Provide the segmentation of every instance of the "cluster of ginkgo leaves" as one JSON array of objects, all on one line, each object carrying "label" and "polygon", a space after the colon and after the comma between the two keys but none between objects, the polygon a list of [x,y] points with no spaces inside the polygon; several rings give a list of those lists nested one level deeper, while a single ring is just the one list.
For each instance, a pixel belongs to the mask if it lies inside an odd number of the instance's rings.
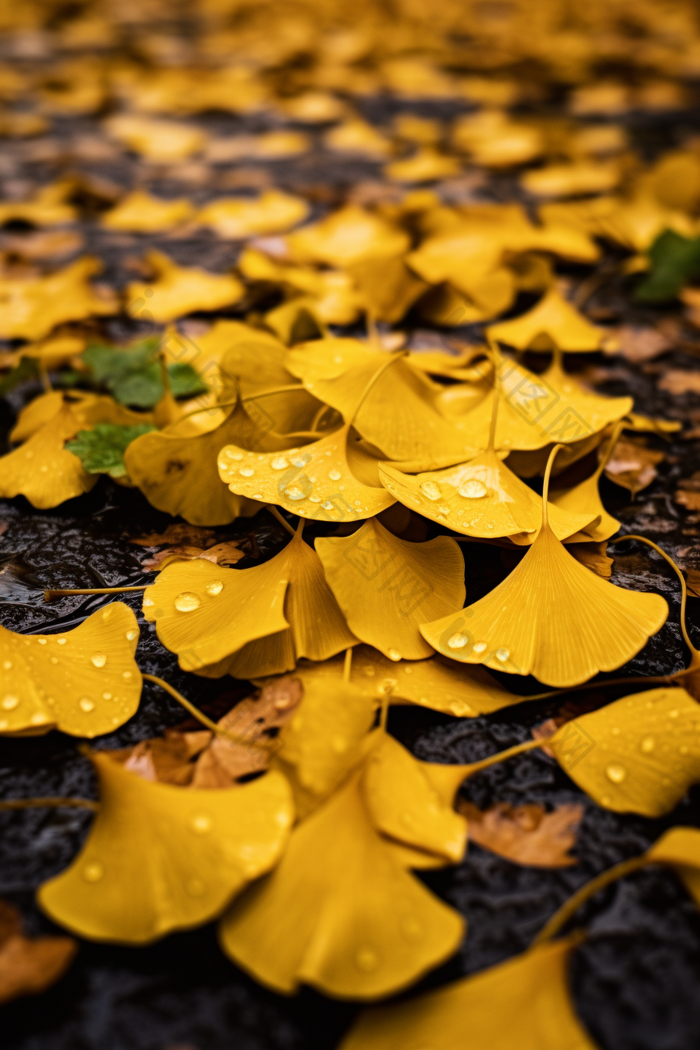
[{"label": "cluster of ginkgo leaves", "polygon": [[[200,732],[172,732],[121,751],[83,747],[97,774],[100,799],[13,799],[0,808],[73,805],[96,811],[86,841],[70,866],[38,888],[38,904],[59,926],[86,939],[135,945],[216,920],[222,952],[262,984],[285,995],[307,984],[330,996],[370,1003],[405,989],[456,953],[468,933],[464,919],[414,874],[461,862],[469,841],[492,843],[483,815],[459,798],[460,787],[483,768],[541,747],[600,808],[654,818],[669,814],[700,777],[700,655],[685,627],[687,584],[678,570],[689,667],[577,718],[543,724],[522,744],[468,765],[420,762],[386,730],[390,704],[413,704],[460,719],[491,713],[526,699],[490,672],[536,679],[547,698],[625,666],[666,622],[669,607],[661,595],[614,586],[605,547],[620,531],[598,491],[602,474],[635,494],[653,480],[661,454],[644,446],[645,434],[668,435],[680,424],[635,413],[632,397],[603,397],[566,370],[564,354],[619,351],[621,334],[587,309],[597,290],[612,279],[646,305],[682,298],[695,325],[700,272],[700,151],[695,139],[651,162],[637,151],[622,118],[628,113],[684,109],[700,62],[700,29],[691,3],[660,14],[652,3],[512,3],[495,15],[459,0],[428,9],[320,3],[246,5],[205,0],[192,40],[167,30],[168,4],[153,1],[146,12],[95,3],[46,14],[52,5],[30,3],[1,15],[19,58],[0,66],[0,131],[20,149],[68,115],[93,119],[93,141],[73,143],[75,157],[138,165],[130,188],[77,169],[0,203],[0,394],[24,397],[0,465],[0,494],[48,510],[89,492],[98,482],[138,489],[152,506],[203,531],[271,513],[285,531],[285,545],[273,556],[241,569],[237,538],[207,552],[175,547],[152,560],[141,612],[185,673],[250,680],[258,690],[215,723],[164,680],[142,672],[135,658],[140,629],[132,608],[111,599],[76,628],[26,636],[0,627],[0,736],[19,739],[56,730],[87,741],[119,729],[138,712],[144,679],[170,693],[204,725]],[[524,1050],[593,1049],[570,1003],[566,965],[582,934],[553,940],[585,900],[603,886],[649,863],[670,867],[700,906],[700,831],[674,827],[644,854],[603,873],[562,907],[527,952],[480,974],[399,1003],[368,1008],[343,1043],[344,1050],[461,1050],[467,1030],[475,1048],[510,1050],[516,1030]],[[0,908],[0,1000],[54,981],[73,955],[70,938],[33,947]],[[228,169],[317,155],[372,165],[376,177],[319,206],[319,194],[247,168],[223,190]],[[474,602],[463,583],[475,542],[499,547],[512,572]],[[238,242],[237,262],[222,272],[176,262],[167,241]],[[87,227],[94,245],[128,245],[138,277],[119,288],[95,281],[104,263],[83,252]],[[218,137],[193,118],[210,111],[258,118],[266,130]],[[32,951],[45,954],[46,979],[3,983],[4,974]],[[390,121],[369,123],[360,101],[384,92],[404,106]],[[450,119],[411,112],[411,100],[458,101],[464,111]],[[599,64],[615,58],[638,67],[627,81],[597,75]],[[509,181],[512,201],[495,203],[487,191],[492,174]],[[536,115],[552,87],[566,102],[558,117]],[[529,370],[525,351],[548,354],[544,371]],[[55,62],[32,61],[53,33]],[[170,178],[189,188],[176,198],[157,191]],[[158,32],[139,32],[143,18],[165,22]],[[138,334],[118,341],[116,322]]]}]

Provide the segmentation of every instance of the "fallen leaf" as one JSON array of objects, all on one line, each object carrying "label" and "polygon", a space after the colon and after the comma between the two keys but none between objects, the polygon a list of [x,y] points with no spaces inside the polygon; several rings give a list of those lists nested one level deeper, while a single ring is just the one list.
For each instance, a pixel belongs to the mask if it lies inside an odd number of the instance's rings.
[{"label": "fallen leaf", "polygon": [[684,506],[689,510],[694,511],[700,511],[700,492],[680,489],[675,492],[674,497],[674,501]]},{"label": "fallen leaf", "polygon": [[661,330],[649,326],[631,325],[622,325],[616,333],[619,346],[617,352],[628,360],[634,363],[643,363],[655,359],[673,346],[672,342]]},{"label": "fallen leaf", "polygon": [[664,453],[646,447],[630,440],[618,439],[605,465],[604,470],[607,477],[616,484],[630,491],[633,497],[640,491],[648,486],[658,475],[656,465],[664,460]]},{"label": "fallen leaf", "polygon": [[87,473],[92,474],[106,473],[113,478],[126,477],[127,471],[124,462],[124,453],[131,442],[140,436],[156,429],[152,424],[145,423],[134,426],[128,426],[106,423],[97,425],[90,430],[81,430],[65,444],[66,450],[77,456]]},{"label": "fallen leaf", "polygon": [[73,938],[48,936],[30,939],[23,936],[21,918],[16,909],[4,901],[0,901],[0,1004],[22,996],[39,994],[55,983],[69,967],[76,953],[78,945]]},{"label": "fallen leaf", "polygon": [[130,539],[129,542],[136,545],[147,547],[154,547],[167,544],[178,545],[178,544],[205,547],[213,546],[215,534],[213,529],[205,528],[185,523],[172,523],[161,533],[151,533],[139,538]]},{"label": "fallen leaf", "polygon": [[669,369],[662,374],[658,381],[659,388],[675,395],[680,395],[689,393],[694,394],[700,394],[700,370],[692,371],[681,369]]},{"label": "fallen leaf", "polygon": [[596,574],[604,579],[610,579],[612,572],[613,559],[607,556],[607,543],[605,541],[598,543],[577,543],[570,546],[570,551],[577,561]]},{"label": "fallen leaf", "polygon": [[568,853],[576,841],[576,831],[583,814],[584,807],[579,804],[562,804],[549,813],[541,805],[530,804],[514,807],[508,803],[497,803],[483,812],[469,802],[460,799],[457,809],[469,820],[469,840],[516,863],[530,867],[553,868],[572,866],[579,861]]},{"label": "fallen leaf", "polygon": [[192,786],[196,788],[213,788],[230,786],[243,776],[266,769],[279,740],[276,732],[292,718],[303,697],[302,683],[297,677],[283,676],[265,685],[253,696],[243,700],[219,720],[218,725],[237,738],[241,742],[235,743],[225,737],[216,736],[199,757],[195,765]]},{"label": "fallen leaf", "polygon": [[242,539],[219,543],[205,549],[186,545],[170,547],[158,552],[152,557],[142,562],[142,567],[149,571],[160,571],[174,561],[186,561],[201,558],[216,564],[229,566],[234,564],[245,557],[245,553],[239,549]]},{"label": "fallen leaf", "polygon": [[209,743],[213,734],[207,730],[184,733],[173,730],[166,730],[164,737],[153,738],[142,741],[130,748],[111,750],[104,753],[112,760],[121,763],[124,768],[148,781],[184,785],[190,784],[194,773],[194,765],[192,761]]}]

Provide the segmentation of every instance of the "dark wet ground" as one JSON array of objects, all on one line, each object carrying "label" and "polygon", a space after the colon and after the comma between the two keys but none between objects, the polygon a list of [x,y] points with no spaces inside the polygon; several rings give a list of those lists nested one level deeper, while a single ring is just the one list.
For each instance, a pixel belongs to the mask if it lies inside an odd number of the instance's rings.
[{"label": "dark wet ground", "polygon": [[[2,1008],[2,1045],[5,1050],[333,1050],[357,1010],[307,991],[289,1000],[262,989],[222,957],[210,926],[140,949],[83,944],[70,972],[52,989],[37,999],[24,999]],[[583,912],[590,938],[576,951],[572,974],[576,1009],[602,1050],[696,1050],[700,1043],[700,916],[672,873],[651,869],[633,875],[592,901]],[[426,986],[489,966],[524,949],[560,903],[593,874],[645,849],[665,828],[678,823],[700,826],[700,789],[693,790],[674,812],[658,822],[597,809],[546,754],[531,751],[470,779],[464,795],[482,808],[495,801],[585,804],[574,867],[552,871],[520,867],[472,845],[463,864],[425,876],[426,882],[467,917],[470,933],[457,956],[425,981]],[[0,623],[15,631],[38,633],[77,623],[109,598],[66,598],[46,606],[43,588],[132,584],[148,580],[139,563],[144,551],[128,540],[165,526],[170,519],[150,508],[140,494],[102,479],[92,493],[50,512],[35,511],[22,499],[0,503],[0,518],[10,526],[0,539]],[[36,885],[65,867],[77,851],[91,819],[88,813],[72,810],[33,810],[0,814],[0,896],[20,906],[31,934],[55,929],[32,904]],[[529,728],[555,711],[551,703],[533,702],[487,717],[460,721],[417,708],[392,711],[389,728],[421,758],[441,762],[469,762],[527,738]],[[697,444],[677,438],[651,441],[668,453],[655,482],[631,503],[626,492],[604,481],[603,498],[628,532],[641,532],[700,569],[700,519],[672,501],[677,481],[700,469]],[[0,790],[3,797],[95,794],[92,772],[73,739],[54,732],[43,738],[0,740]],[[621,545],[612,582],[663,594],[672,609],[669,622],[621,673],[654,675],[679,669],[687,659],[678,626],[679,587],[667,565],[645,548]],[[640,368],[617,358],[585,357],[601,370],[599,389],[610,394],[634,394],[637,411],[700,424],[700,395],[669,395],[658,388],[658,367],[699,369],[700,359],[691,351],[673,351]],[[217,717],[247,691],[244,685],[185,676],[158,642],[152,626],[140,619],[142,633],[137,656],[143,670],[164,676],[207,712]],[[182,709],[147,682],[138,714],[119,731],[96,742],[99,747],[123,747],[183,723]],[[473,544],[466,549],[468,592],[474,599],[507,574],[499,549]],[[271,167],[281,186],[336,185],[357,176],[344,162],[342,176],[306,159]],[[203,262],[222,270],[235,259],[236,248],[206,240],[159,243],[181,263]],[[138,254],[153,238],[112,245],[93,231],[88,238],[92,250],[106,258],[108,278],[124,277],[123,256]],[[650,320],[655,314],[630,313],[625,285],[611,281],[593,300],[613,321]],[[285,541],[281,528],[263,515],[240,524],[239,533],[253,529],[262,558],[274,553]],[[29,385],[18,388],[0,409],[0,425],[6,434],[17,409],[38,391]],[[691,633],[700,646],[700,600],[690,600]],[[129,327],[120,322],[107,325],[115,337]],[[139,595],[123,597],[138,613]],[[364,178],[373,175],[372,165],[360,165]],[[609,690],[608,700],[624,694],[624,689]],[[668,144],[668,131],[653,133]]]}]

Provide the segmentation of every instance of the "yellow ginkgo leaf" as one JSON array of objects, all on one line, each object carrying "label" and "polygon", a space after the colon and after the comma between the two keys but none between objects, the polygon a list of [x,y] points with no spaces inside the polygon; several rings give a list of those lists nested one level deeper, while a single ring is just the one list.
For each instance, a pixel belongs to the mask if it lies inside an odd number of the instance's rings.
[{"label": "yellow ginkgo leaf", "polygon": [[419,762],[396,739],[377,729],[380,738],[368,755],[363,777],[363,792],[374,826],[384,834],[409,846],[433,853],[452,863],[460,862],[467,846],[467,820],[453,810],[451,797],[445,800],[426,774],[426,763]]},{"label": "yellow ginkgo leaf", "polygon": [[120,114],[105,120],[105,127],[109,135],[148,160],[160,163],[167,163],[182,160],[201,150],[206,142],[206,135],[197,127],[179,122],[158,120],[134,114]]},{"label": "yellow ginkgo leaf", "polygon": [[321,220],[292,233],[287,238],[288,247],[294,258],[302,262],[319,262],[338,267],[342,267],[370,259],[389,258],[403,254],[409,248],[410,240],[406,233],[386,220],[363,209],[360,205],[350,203]]},{"label": "yellow ginkgo leaf", "polygon": [[349,271],[361,296],[368,313],[378,320],[395,323],[401,319],[410,307],[426,289],[427,285],[412,273],[401,258],[391,259],[369,259],[349,267]]},{"label": "yellow ginkgo leaf", "polygon": [[39,395],[20,411],[15,425],[10,434],[10,439],[14,444],[25,441],[56,416],[65,405],[76,419],[80,429],[90,428],[99,423],[110,423],[124,425],[134,425],[151,422],[152,418],[150,413],[132,411],[109,396],[76,389],[71,389],[64,392],[51,390]]},{"label": "yellow ginkgo leaf", "polygon": [[608,539],[616,533],[620,527],[620,522],[605,509],[599,493],[599,481],[612,454],[622,428],[619,424],[614,430],[603,453],[598,466],[591,476],[571,488],[554,490],[551,494],[551,503],[559,509],[573,514],[588,513],[595,515],[592,523],[582,530],[592,541],[601,542]]},{"label": "yellow ginkgo leaf", "polygon": [[494,445],[497,450],[539,450],[552,443],[575,444],[601,431],[608,425],[621,419],[632,407],[632,398],[604,398],[587,392],[577,384],[562,383],[550,383],[545,376],[536,375],[513,360],[502,356],[499,363],[498,394],[491,392],[463,417],[453,417],[454,423],[462,429],[473,446],[486,448],[493,410],[493,398],[498,395],[499,403]]},{"label": "yellow ginkgo leaf", "polygon": [[522,560],[502,583],[473,605],[421,627],[421,633],[437,651],[464,663],[480,663],[506,672],[523,675],[531,674],[546,684],[558,688],[583,683],[600,671],[612,671],[631,659],[661,627],[669,614],[666,601],[657,594],[625,591],[590,572],[568,552],[554,534],[547,520],[547,495],[554,448],[545,476],[542,523],[539,533]]},{"label": "yellow ginkgo leaf", "polygon": [[596,1045],[581,1025],[573,1006],[567,971],[568,959],[579,938],[573,937],[544,944],[477,974],[405,1001],[365,1010],[341,1045],[340,1050],[444,1050],[510,1050],[517,1046],[519,1050],[597,1050]]},{"label": "yellow ginkgo leaf", "polygon": [[[417,661],[393,661],[369,646],[361,645],[353,649],[351,681],[367,697],[380,701],[388,695],[390,704],[415,704],[458,717],[471,717],[492,712],[527,699],[507,691],[481,666],[456,667],[454,663],[439,656]],[[344,658],[340,656],[318,663],[300,661],[294,672],[306,686],[321,679],[337,683],[343,675]]]},{"label": "yellow ginkgo leaf", "polygon": [[25,496],[33,506],[43,509],[51,508],[91,490],[97,481],[98,476],[89,474],[83,469],[80,459],[64,448],[64,444],[81,429],[81,423],[65,403],[49,420],[42,425],[18,448],[0,458],[0,496],[10,498],[20,495]]},{"label": "yellow ginkgo leaf", "polygon": [[135,190],[123,199],[102,217],[102,225],[110,229],[145,233],[158,232],[172,229],[192,219],[195,213],[191,203],[185,198],[167,200],[155,197],[143,190]]},{"label": "yellow ginkgo leaf", "polygon": [[415,659],[431,655],[432,651],[421,636],[417,626],[429,618],[429,611],[440,614],[463,603],[466,593],[464,582],[464,560],[458,544],[450,537],[440,536],[423,543],[412,543],[395,536],[375,519],[370,519],[356,532],[346,537],[317,538],[315,546],[323,566],[326,578],[353,633],[361,640],[372,645],[392,660]]},{"label": "yellow ginkgo leaf", "polygon": [[356,521],[379,513],[395,502],[379,481],[378,461],[361,447],[348,425],[302,448],[287,449],[282,453],[254,453],[231,444],[222,449],[219,456],[219,470],[221,478],[233,492],[262,502],[276,504],[303,518],[316,518],[323,521]]},{"label": "yellow ginkgo leaf", "polygon": [[507,344],[521,350],[528,349],[543,350],[555,347],[568,352],[597,350],[605,344],[608,334],[605,330],[593,325],[570,303],[565,299],[556,287],[552,287],[532,309],[519,317],[490,326],[488,332],[491,338]]},{"label": "yellow ginkgo leaf", "polygon": [[[379,469],[381,478],[390,493],[407,507],[464,535],[490,539],[509,536],[515,543],[528,544],[533,541],[541,519],[542,498],[508,468],[493,450],[489,449],[468,462],[438,471],[427,472],[412,476],[396,470],[389,464],[382,464]],[[558,539],[565,540],[596,520],[592,514],[565,512],[550,504],[549,517],[552,530]]]},{"label": "yellow ginkgo leaf", "polygon": [[144,596],[144,616],[156,622],[159,640],[179,657],[180,667],[212,678],[228,673],[244,679],[292,670],[301,656],[321,661],[356,643],[323,576],[320,559],[298,532],[281,552],[264,564],[243,570],[224,568],[202,560],[175,563],[165,568]]},{"label": "yellow ginkgo leaf", "polygon": [[243,198],[232,198],[212,201],[199,212],[197,217],[199,222],[210,227],[222,238],[237,239],[253,235],[263,235],[285,232],[306,218],[309,212],[309,205],[304,199],[271,188],[262,193],[257,199]]},{"label": "yellow ginkgo leaf", "polygon": [[133,658],[140,632],[133,611],[122,603],[112,603],[94,613],[75,629],[60,634],[23,636],[1,628],[3,659],[0,669],[0,734],[31,734],[57,728],[70,735],[90,738],[110,732],[131,718],[138,708],[141,690],[141,675]]},{"label": "yellow ginkgo leaf", "polygon": [[140,945],[158,939],[172,930],[196,927],[216,917],[245,884],[273,867],[283,851],[293,819],[291,792],[283,776],[274,770],[251,783],[224,789],[197,790],[148,781],[125,769],[103,752],[91,756],[99,778],[100,808],[84,846],[68,869],[41,885],[37,897],[42,908],[54,921],[88,939]]},{"label": "yellow ginkgo leaf", "polygon": [[218,427],[210,432],[192,436],[180,436],[177,424],[138,437],[127,447],[124,460],[129,477],[141,490],[153,506],[174,516],[179,515],[192,524],[210,526],[227,524],[240,516],[247,517],[257,513],[259,504],[232,493],[221,481],[218,474],[217,457],[222,446],[233,440],[242,440],[256,428],[241,409],[237,409]]},{"label": "yellow ginkgo leaf", "polygon": [[157,275],[156,280],[148,283],[136,282],[129,285],[127,289],[128,298],[127,311],[133,317],[144,318],[147,312],[156,321],[167,322],[196,310],[216,310],[234,303],[243,295],[243,287],[236,277],[223,274],[214,274],[197,267],[180,267],[164,254],[157,251],[150,251],[145,258]]},{"label": "yellow ginkgo leaf", "polygon": [[356,117],[351,117],[327,131],[324,136],[324,144],[326,148],[334,152],[345,153],[353,153],[378,159],[382,159],[391,155],[392,145],[391,140],[372,125]]},{"label": "yellow ginkgo leaf", "polygon": [[556,198],[595,193],[605,193],[617,188],[622,176],[622,168],[616,160],[593,160],[582,158],[572,162],[552,164],[539,168],[526,171],[520,176],[520,183],[526,191],[540,197]]},{"label": "yellow ginkgo leaf", "polygon": [[248,890],[221,920],[220,941],[226,954],[261,982],[281,993],[293,993],[302,984],[310,984],[330,996],[364,1000],[382,997],[408,985],[457,950],[465,925],[460,915],[437,899],[403,867],[372,827],[357,775],[295,829],[286,852],[275,871]]},{"label": "yellow ginkgo leaf", "polygon": [[287,369],[303,380],[306,389],[341,413],[346,422],[352,422],[361,435],[392,459],[400,461],[420,461],[438,458],[445,462],[459,462],[474,447],[469,436],[461,433],[442,413],[439,406],[439,388],[419,369],[402,356],[393,356],[350,338],[317,340],[292,349],[287,356]]},{"label": "yellow ginkgo leaf", "polygon": [[677,826],[668,830],[651,846],[646,855],[652,861],[672,866],[700,908],[700,832],[697,828]]},{"label": "yellow ginkgo leaf", "polygon": [[73,189],[72,180],[62,180],[40,188],[34,197],[25,201],[7,201],[0,204],[0,226],[12,222],[22,222],[37,226],[50,226],[74,222],[77,216],[75,207],[67,203]]},{"label": "yellow ginkgo leaf", "polygon": [[581,749],[572,748],[571,726],[565,723],[547,743],[568,775],[600,805],[618,812],[636,812],[648,817],[658,817],[672,810],[685,795],[689,787],[700,780],[700,706],[683,688],[658,688],[619,699],[599,710],[576,719],[574,735],[595,745]]},{"label": "yellow ginkgo leaf", "polygon": [[508,167],[529,162],[539,156],[544,148],[544,138],[541,131],[533,125],[512,121],[504,109],[482,109],[475,113],[461,117],[453,128],[452,143],[455,148],[470,154],[475,163],[495,168]]},{"label": "yellow ginkgo leaf", "polygon": [[0,338],[39,340],[48,335],[55,326],[65,322],[82,320],[93,315],[110,315],[118,312],[118,300],[112,295],[97,296],[87,279],[102,269],[102,264],[96,258],[84,256],[64,268],[49,275],[36,277],[0,278]]},{"label": "yellow ginkgo leaf", "polygon": [[433,146],[427,145],[419,149],[414,155],[404,159],[397,160],[385,166],[384,173],[391,180],[402,182],[422,182],[433,181],[457,175],[461,171],[462,165],[456,157],[442,153]]},{"label": "yellow ginkgo leaf", "polygon": [[320,677],[316,680],[304,680],[303,698],[299,708],[290,721],[283,726],[277,741],[275,764],[285,773],[293,788],[298,816],[303,819],[334,791],[363,759],[367,749],[367,735],[374,720],[375,701],[355,685],[345,682],[339,677],[334,680]]}]

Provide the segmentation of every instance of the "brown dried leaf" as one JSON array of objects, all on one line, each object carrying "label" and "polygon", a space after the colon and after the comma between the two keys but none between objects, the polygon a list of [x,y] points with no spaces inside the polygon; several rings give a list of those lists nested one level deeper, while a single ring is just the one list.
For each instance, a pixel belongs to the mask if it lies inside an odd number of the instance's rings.
[{"label": "brown dried leaf", "polygon": [[57,258],[75,253],[83,247],[84,241],[83,235],[77,231],[65,229],[57,230],[39,230],[24,234],[7,235],[2,240],[1,244],[2,248],[8,255],[30,260]]},{"label": "brown dried leaf", "polygon": [[612,455],[605,468],[605,475],[616,484],[628,490],[633,496],[646,487],[655,479],[658,473],[654,466],[664,459],[664,453],[646,447],[640,444],[623,439],[617,442],[613,451]]},{"label": "brown dried leaf", "polygon": [[289,676],[285,676],[267,684],[256,694],[239,703],[219,721],[218,725],[237,737],[242,742],[236,743],[222,737],[216,737],[197,761],[192,786],[196,788],[215,788],[231,786],[237,779],[247,774],[262,771],[267,767],[274,745],[275,736],[271,731],[283,726],[291,717],[303,696],[302,680]]},{"label": "brown dried leaf", "polygon": [[211,546],[216,533],[213,529],[200,527],[184,523],[174,523],[167,526],[163,533],[151,533],[145,536],[130,540],[132,544],[148,547],[154,547],[167,544],[176,545],[189,545],[202,547]]},{"label": "brown dried leaf", "polygon": [[597,542],[571,544],[567,549],[583,565],[604,579],[610,579],[612,571],[613,559],[607,556],[607,541]]},{"label": "brown dried leaf", "polygon": [[684,506],[689,510],[694,511],[700,511],[700,491],[696,491],[683,488],[676,491],[674,497],[674,501]]},{"label": "brown dried leaf", "polygon": [[696,569],[687,569],[685,573],[688,592],[689,596],[697,598],[700,598],[700,570]]},{"label": "brown dried leaf", "polygon": [[655,328],[646,326],[624,325],[617,330],[617,336],[619,343],[618,353],[633,363],[642,363],[653,359],[672,347],[672,341],[664,333]]},{"label": "brown dried leaf", "polygon": [[577,859],[569,855],[569,851],[576,842],[576,832],[585,808],[579,804],[563,804],[548,814],[541,805],[528,804],[515,808],[508,803],[497,803],[483,812],[471,803],[459,801],[458,808],[469,820],[469,839],[485,848],[516,863],[526,866],[549,868],[567,867],[578,863]]},{"label": "brown dried leaf", "polygon": [[185,785],[191,782],[195,767],[191,760],[200,753],[209,743],[213,734],[207,730],[183,733],[173,730],[166,730],[165,737],[144,740],[132,747],[108,752],[110,758],[124,765],[126,769],[149,781]]},{"label": "brown dried leaf", "polygon": [[700,393],[700,371],[692,371],[680,369],[670,369],[659,379],[658,386],[662,389],[676,395],[688,393]]},{"label": "brown dried leaf", "polygon": [[40,993],[58,980],[69,966],[77,949],[77,942],[71,937],[43,937],[28,939],[22,933],[21,919],[15,908],[0,900],[0,1004],[21,996]]},{"label": "brown dried leaf", "polygon": [[246,556],[238,547],[243,541],[238,539],[232,541],[222,542],[205,550],[198,547],[186,546],[171,547],[158,552],[151,558],[145,560],[142,564],[143,568],[152,571],[159,571],[172,562],[182,560],[194,560],[200,558],[211,561],[215,564],[231,566]]}]

